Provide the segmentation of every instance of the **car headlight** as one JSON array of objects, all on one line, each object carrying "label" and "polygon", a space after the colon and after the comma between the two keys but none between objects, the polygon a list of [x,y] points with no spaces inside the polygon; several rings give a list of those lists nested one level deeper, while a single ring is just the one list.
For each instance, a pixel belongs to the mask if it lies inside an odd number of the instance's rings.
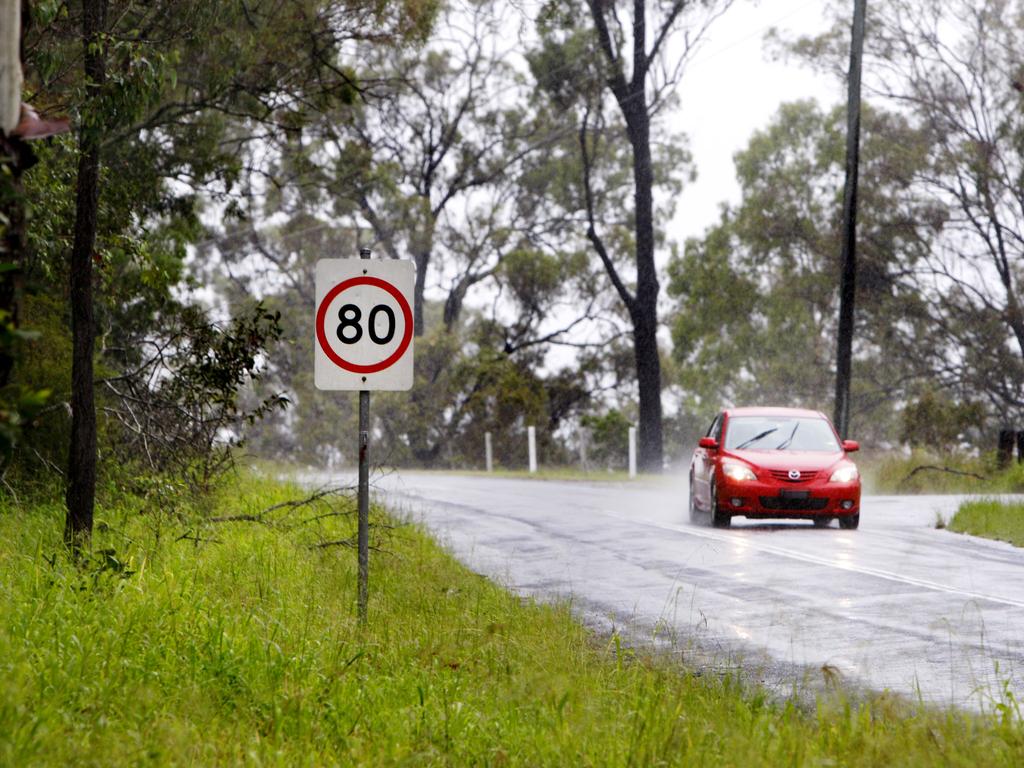
[{"label": "car headlight", "polygon": [[839,468],[834,471],[830,478],[830,482],[834,482],[847,483],[856,480],[859,476],[857,468],[852,465],[848,465]]},{"label": "car headlight", "polygon": [[733,462],[723,463],[723,473],[729,478],[736,481],[749,481],[756,480],[756,476],[749,466],[742,464]]}]

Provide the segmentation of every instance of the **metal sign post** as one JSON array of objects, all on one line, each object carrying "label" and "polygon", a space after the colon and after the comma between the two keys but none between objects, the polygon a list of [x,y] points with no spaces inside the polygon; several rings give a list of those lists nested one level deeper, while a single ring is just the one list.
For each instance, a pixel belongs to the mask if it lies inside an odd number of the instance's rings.
[{"label": "metal sign post", "polygon": [[[369,464],[368,460],[369,438],[369,391],[362,388],[359,392],[359,432],[358,455],[358,528],[357,532],[358,582],[357,612],[359,623],[365,623],[367,615],[369,558]],[[369,248],[361,248],[360,258],[366,260],[370,258],[371,252]]]},{"label": "metal sign post", "polygon": [[314,378],[317,389],[359,391],[357,556],[358,562],[357,612],[361,624],[367,619],[369,562],[369,411],[371,390],[409,390],[413,382],[413,317],[410,304],[415,278],[415,267],[411,261],[389,260],[370,261],[370,249],[362,248],[359,259],[324,259],[317,262],[314,361]]}]

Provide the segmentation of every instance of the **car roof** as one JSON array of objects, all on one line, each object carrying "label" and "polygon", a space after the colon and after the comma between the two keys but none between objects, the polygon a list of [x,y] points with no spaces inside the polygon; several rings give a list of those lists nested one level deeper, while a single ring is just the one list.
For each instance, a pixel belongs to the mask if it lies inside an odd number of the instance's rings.
[{"label": "car roof", "polygon": [[784,416],[797,417],[826,418],[822,412],[810,409],[781,407],[737,407],[735,408],[729,408],[724,411],[727,417],[740,416]]}]

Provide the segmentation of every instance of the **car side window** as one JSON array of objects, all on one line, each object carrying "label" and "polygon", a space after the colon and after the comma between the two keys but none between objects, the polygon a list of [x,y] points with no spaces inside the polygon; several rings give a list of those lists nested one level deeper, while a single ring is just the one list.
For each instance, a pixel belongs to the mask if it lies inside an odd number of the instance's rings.
[{"label": "car side window", "polygon": [[716,441],[720,441],[722,428],[722,416],[720,413],[713,421],[707,432],[706,436],[714,438]]}]

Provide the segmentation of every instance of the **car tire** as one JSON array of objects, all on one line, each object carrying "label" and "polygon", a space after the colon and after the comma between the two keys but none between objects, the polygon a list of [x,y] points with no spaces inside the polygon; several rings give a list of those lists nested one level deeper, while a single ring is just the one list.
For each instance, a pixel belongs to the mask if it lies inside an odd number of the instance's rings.
[{"label": "car tire", "polygon": [[723,512],[719,509],[716,478],[713,475],[710,480],[710,514],[712,526],[716,528],[728,528],[731,524],[731,515],[727,512]]},{"label": "car tire", "polygon": [[859,526],[859,512],[858,514],[843,516],[838,518],[840,528],[848,530],[856,530]]},{"label": "car tire", "polygon": [[822,528],[829,527],[833,519],[829,517],[812,517],[814,527],[818,528]]}]

